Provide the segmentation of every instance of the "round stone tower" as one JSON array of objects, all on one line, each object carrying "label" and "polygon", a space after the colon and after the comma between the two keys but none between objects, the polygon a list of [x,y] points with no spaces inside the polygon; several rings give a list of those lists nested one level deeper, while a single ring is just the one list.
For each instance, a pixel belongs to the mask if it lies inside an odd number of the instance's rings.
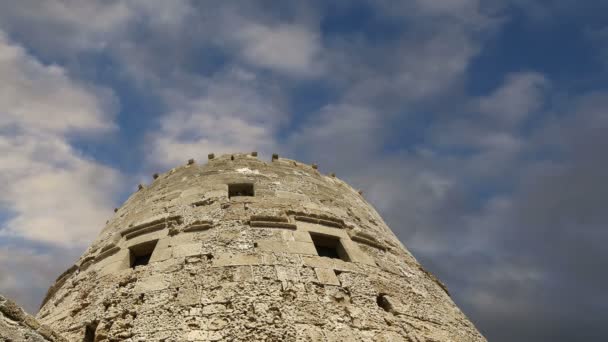
[{"label": "round stone tower", "polygon": [[155,175],[150,185],[142,185],[115,214],[77,263],[61,275],[50,289],[37,316],[40,322],[72,341],[486,341],[453,302],[445,286],[422,267],[404,247],[360,193],[333,175],[321,175],[315,166],[273,156],[270,162],[260,161],[255,153],[211,156],[204,166],[191,161],[162,175]]}]

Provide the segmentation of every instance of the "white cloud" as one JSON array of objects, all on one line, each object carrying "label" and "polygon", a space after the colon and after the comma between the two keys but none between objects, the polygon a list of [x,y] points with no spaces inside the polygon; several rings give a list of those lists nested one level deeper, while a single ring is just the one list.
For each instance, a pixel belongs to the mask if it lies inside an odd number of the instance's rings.
[{"label": "white cloud", "polygon": [[343,103],[325,106],[313,115],[309,117],[305,125],[296,132],[292,133],[289,140],[289,146],[295,153],[312,158],[320,162],[327,160],[336,160],[338,155],[342,163],[348,164],[348,161],[355,161],[377,148],[378,136],[381,119],[378,114],[369,108]]},{"label": "white cloud", "polygon": [[507,76],[503,84],[491,94],[485,97],[480,98],[478,104],[480,112],[492,117],[496,122],[508,125],[515,125],[526,119],[531,113],[540,109],[544,102],[545,95],[549,82],[542,74],[533,72],[527,72],[525,73],[516,73]]},{"label": "white cloud", "polygon": [[107,96],[108,91],[97,91],[71,79],[63,68],[53,65],[45,66],[18,46],[10,42],[0,33],[0,94],[0,107],[2,111],[0,118],[0,205],[11,215],[8,221],[0,223],[0,234],[62,245],[82,245],[92,240],[102,226],[112,207],[112,195],[119,185],[119,174],[113,170],[81,156],[67,141],[67,135],[75,133],[99,134],[113,128],[112,96]]},{"label": "white cloud", "polygon": [[106,113],[112,105],[111,98],[102,99],[102,94],[97,94],[82,84],[78,84],[70,80],[64,69],[55,65],[44,66],[38,61],[28,56],[22,47],[10,43],[0,31],[0,74],[3,80],[0,85],[0,128],[14,126],[29,131],[47,131],[62,133],[72,130],[88,131],[109,129],[113,126]]},{"label": "white cloud", "polygon": [[15,136],[8,138],[0,137],[0,176],[1,190],[0,201],[14,216],[3,224],[6,228],[0,231],[1,235],[16,236],[31,240],[69,246],[78,245],[82,246],[92,241],[112,213],[113,195],[118,189],[120,178],[116,171],[83,158],[59,137],[47,136]]},{"label": "white cloud", "polygon": [[68,143],[68,136],[75,134],[98,135],[111,132],[114,127],[113,116],[116,107],[111,92],[75,81],[64,68],[56,65],[45,65],[25,51],[23,47],[9,41],[0,30],[0,142],[0,210],[3,216],[0,225],[0,292],[19,302],[30,312],[35,313],[47,288],[83,247],[93,240],[111,214],[115,194],[121,188],[122,178],[118,172],[84,157]]},{"label": "white cloud", "polygon": [[151,164],[159,164],[170,168],[191,158],[202,157],[209,153],[223,153],[257,151],[270,154],[276,146],[275,132],[285,119],[284,101],[279,91],[265,81],[258,79],[255,75],[240,69],[235,69],[203,81],[203,85],[200,90],[200,96],[188,97],[177,95],[167,95],[167,101],[172,109],[161,118],[159,131],[148,136],[152,148],[148,159]]},{"label": "white cloud", "polygon": [[[91,52],[112,54],[114,58],[127,63],[134,62],[134,57],[157,68],[156,59],[167,63],[167,56],[188,58],[188,47],[205,45],[235,53],[241,61],[250,65],[297,77],[316,77],[323,71],[321,38],[317,27],[304,23],[287,23],[271,20],[267,22],[268,13],[257,10],[247,11],[255,7],[248,4],[235,5],[226,3],[205,4],[182,0],[171,1],[145,0],[111,1],[94,0],[83,2],[71,0],[51,0],[40,3],[29,0],[23,0],[16,4],[0,4],[0,28],[8,32],[16,32],[28,43],[47,56],[67,58],[76,53]],[[140,53],[139,49],[149,49],[155,47],[141,45],[142,32],[159,37],[156,41],[170,46],[161,55],[149,56]],[[141,79],[145,79],[146,65],[124,65],[126,69]]]},{"label": "white cloud", "polygon": [[460,169],[460,176],[468,178],[475,176],[486,181],[490,178],[499,183],[503,177],[513,175],[517,170],[518,160],[529,147],[528,137],[521,130],[521,125],[535,115],[543,114],[543,108],[546,104],[546,93],[551,84],[541,73],[531,72],[509,74],[498,87],[485,96],[467,99],[462,108],[454,109],[459,115],[452,115],[442,120],[437,120],[430,129],[430,141],[436,148],[451,149],[460,149],[468,153],[463,159]]},{"label": "white cloud", "polygon": [[[425,22],[419,24],[414,21],[413,26],[414,33],[401,36],[395,41],[388,43],[379,43],[371,41],[363,41],[358,37],[348,40],[333,41],[327,44],[326,51],[331,78],[344,88],[344,102],[356,103],[381,107],[391,106],[403,109],[404,103],[412,103],[424,101],[436,102],[436,97],[454,92],[461,85],[471,61],[480,51],[483,41],[467,27],[458,23],[447,25],[440,25],[432,30],[427,28]],[[409,16],[404,16],[401,20],[408,20]]]},{"label": "white cloud", "polygon": [[159,28],[172,31],[187,23],[185,20],[195,12],[189,0],[176,0],[172,1],[158,0],[132,0],[126,2],[128,5],[132,16],[139,17],[145,17],[156,26]]},{"label": "white cloud", "polygon": [[317,76],[321,70],[320,56],[322,49],[318,32],[302,25],[290,24],[279,24],[272,26],[267,26],[257,23],[250,23],[241,26],[235,33],[235,38],[239,43],[242,56],[248,63],[273,70],[305,77]]},{"label": "white cloud", "polygon": [[38,48],[43,48],[58,54],[66,55],[81,50],[100,50],[106,47],[126,26],[132,14],[126,2],[120,1],[98,1],[52,0],[41,2],[29,0],[22,0],[17,3],[7,2],[0,4],[0,28],[7,31],[18,31],[25,34]]},{"label": "white cloud", "polygon": [[432,163],[438,163],[416,154],[403,154],[386,158],[367,159],[364,166],[350,174],[354,182],[359,183],[364,190],[365,197],[376,206],[392,229],[406,245],[410,250],[414,250],[424,257],[433,256],[445,251],[447,243],[453,243],[453,236],[442,231],[441,216],[437,216],[437,212],[450,201],[457,186],[455,178],[446,170]]},{"label": "white cloud", "polygon": [[400,72],[397,76],[397,83],[393,85],[398,87],[404,96],[411,98],[416,98],[435,95],[439,92],[453,86],[464,74],[472,59],[480,51],[480,43],[469,33],[458,27],[454,27],[435,34],[427,40],[404,45],[398,52],[401,56]]}]

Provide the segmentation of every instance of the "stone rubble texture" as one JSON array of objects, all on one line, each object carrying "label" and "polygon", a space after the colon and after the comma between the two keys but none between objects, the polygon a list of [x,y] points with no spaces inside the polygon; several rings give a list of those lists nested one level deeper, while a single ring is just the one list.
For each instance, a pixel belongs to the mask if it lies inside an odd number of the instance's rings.
[{"label": "stone rubble texture", "polygon": [[26,313],[15,303],[0,295],[0,341],[5,342],[17,341],[46,342],[67,342],[67,340],[53,331],[47,326],[43,325],[32,316]]},{"label": "stone rubble texture", "polygon": [[[276,156],[266,163],[253,154],[211,155],[207,164],[200,165],[193,161],[155,177],[152,183],[137,190],[115,214],[77,263],[61,275],[49,290],[36,319],[71,341],[83,341],[87,327],[95,332],[94,341],[459,341],[486,341],[452,301],[445,286],[422,267],[400,242],[360,193],[333,175],[325,176],[312,166]],[[319,256],[310,233],[334,237],[339,240],[347,260]],[[129,256],[149,241],[157,241],[148,264],[131,268]],[[229,184],[253,183],[255,196],[229,196]],[[43,336],[40,341],[56,341]],[[29,333],[19,327],[20,334]]]}]

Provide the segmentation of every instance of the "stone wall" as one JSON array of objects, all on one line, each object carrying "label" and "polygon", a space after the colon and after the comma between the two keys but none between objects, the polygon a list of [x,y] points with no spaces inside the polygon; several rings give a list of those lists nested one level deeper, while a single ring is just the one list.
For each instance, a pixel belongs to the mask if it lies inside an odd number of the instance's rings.
[{"label": "stone wall", "polygon": [[313,166],[274,156],[270,162],[261,161],[255,155],[235,154],[212,158],[202,166],[193,161],[154,178],[150,185],[142,185],[115,214],[77,263],[58,278],[47,294],[37,318],[74,342],[86,338],[96,341],[219,341],[486,341],[453,303],[445,286],[425,270],[402,245],[377,213],[356,190],[334,176],[323,175]]},{"label": "stone wall", "polygon": [[53,342],[62,342],[67,340],[55,333],[47,326],[42,325],[33,317],[25,312],[15,303],[0,295],[0,341],[13,342],[29,341],[34,342],[42,342],[46,341]]}]

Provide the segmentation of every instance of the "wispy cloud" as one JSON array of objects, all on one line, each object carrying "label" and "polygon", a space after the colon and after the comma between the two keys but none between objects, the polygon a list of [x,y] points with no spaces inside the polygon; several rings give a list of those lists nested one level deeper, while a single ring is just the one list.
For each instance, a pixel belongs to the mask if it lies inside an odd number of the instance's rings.
[{"label": "wispy cloud", "polygon": [[118,189],[120,178],[118,172],[84,157],[68,143],[69,134],[97,134],[106,133],[114,127],[112,119],[115,109],[111,92],[73,81],[62,67],[54,65],[44,65],[0,34],[0,76],[3,81],[0,87],[0,106],[2,113],[0,119],[0,202],[12,218],[2,223],[1,235],[22,237],[31,240],[63,245],[86,244],[105,220],[112,205],[112,189]]},{"label": "wispy cloud", "polygon": [[303,25],[285,24],[273,26],[266,26],[259,24],[250,24],[241,26],[236,32],[234,37],[240,47],[240,52],[245,61],[254,65],[307,78],[318,76],[323,70],[323,65],[321,59],[322,48],[319,33],[311,30]]},{"label": "wispy cloud", "polygon": [[276,131],[287,118],[285,114],[285,106],[281,90],[267,80],[261,79],[255,74],[243,69],[235,68],[208,79],[200,79],[199,86],[200,93],[193,96],[171,93],[165,94],[169,110],[160,120],[160,131],[151,133],[147,138],[151,147],[149,163],[171,167],[193,157],[206,156],[207,153],[224,153],[248,151],[257,151],[270,153],[276,145]]}]

